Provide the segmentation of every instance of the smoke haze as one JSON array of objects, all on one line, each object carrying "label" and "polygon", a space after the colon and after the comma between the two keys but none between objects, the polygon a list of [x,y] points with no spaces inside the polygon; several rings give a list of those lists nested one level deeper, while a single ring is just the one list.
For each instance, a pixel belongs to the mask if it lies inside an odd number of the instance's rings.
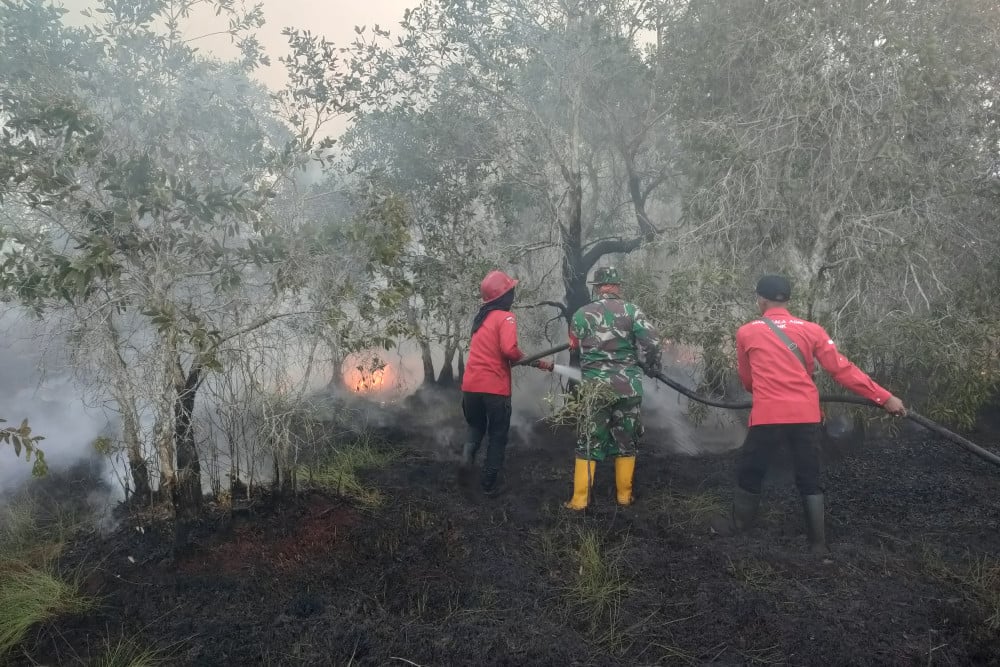
[{"label": "smoke haze", "polygon": [[[43,338],[21,309],[11,309],[0,315],[0,330],[3,334],[3,341],[0,345],[0,416],[15,426],[26,417],[34,433],[45,438],[40,444],[51,470],[65,470],[81,459],[93,453],[92,445],[99,436],[113,432],[115,424],[103,410],[87,405],[80,389],[73,380],[57,345],[42,345]],[[31,465],[16,457],[11,447],[0,445],[0,493],[11,491],[31,476]]]}]

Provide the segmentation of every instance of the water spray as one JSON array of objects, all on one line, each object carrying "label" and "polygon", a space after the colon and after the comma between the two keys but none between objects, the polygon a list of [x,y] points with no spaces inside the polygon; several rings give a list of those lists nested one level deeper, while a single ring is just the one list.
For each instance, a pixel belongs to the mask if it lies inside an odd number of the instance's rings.
[{"label": "water spray", "polygon": [[558,364],[555,364],[552,371],[572,381],[580,382],[582,379],[582,374],[580,369],[576,367]]},{"label": "water spray", "polygon": [[[924,428],[960,446],[982,459],[1000,467],[1000,456],[947,429],[934,421],[908,408],[904,418],[918,424]],[[690,399],[712,407],[734,410],[750,409],[753,401],[728,401],[700,395],[691,389],[660,372],[654,372],[647,374]],[[823,403],[835,403],[880,407],[868,399],[852,396],[821,394],[819,400]],[[568,349],[570,345],[564,344],[533,356],[527,357],[516,365],[524,365],[545,357]],[[570,366],[556,365],[553,371],[578,382],[581,378],[580,369]]]}]

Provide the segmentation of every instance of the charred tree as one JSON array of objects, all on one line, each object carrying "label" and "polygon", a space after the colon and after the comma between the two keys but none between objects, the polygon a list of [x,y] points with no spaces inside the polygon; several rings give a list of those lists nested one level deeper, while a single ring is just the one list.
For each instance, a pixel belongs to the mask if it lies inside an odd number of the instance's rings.
[{"label": "charred tree", "polygon": [[423,371],[423,385],[430,385],[434,384],[436,379],[435,375],[435,371],[431,348],[429,342],[423,338],[419,338],[418,343],[420,348]]},{"label": "charred tree", "polygon": [[448,338],[445,348],[444,360],[440,371],[438,375],[437,382],[440,386],[449,387],[455,385],[454,359],[458,351],[458,340],[453,336]]},{"label": "charred tree", "polygon": [[197,516],[201,508],[202,498],[200,462],[195,439],[193,425],[193,413],[196,395],[202,379],[202,367],[199,362],[195,362],[188,373],[182,376],[184,380],[178,384],[175,399],[175,412],[174,441],[177,462],[176,473],[176,480],[173,491],[173,503],[178,524]]},{"label": "charred tree", "polygon": [[138,414],[132,409],[122,409],[123,422],[122,426],[131,477],[133,484],[133,491],[129,502],[136,506],[148,504],[152,501],[152,492],[148,464],[142,453],[141,438],[139,432],[139,425]]}]

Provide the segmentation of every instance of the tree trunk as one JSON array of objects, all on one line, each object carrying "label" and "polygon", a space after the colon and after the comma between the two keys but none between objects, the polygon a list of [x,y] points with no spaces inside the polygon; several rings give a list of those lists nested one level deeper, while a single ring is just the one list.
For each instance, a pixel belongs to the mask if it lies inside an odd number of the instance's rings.
[{"label": "tree trunk", "polygon": [[280,475],[279,494],[286,497],[291,496],[294,491],[296,484],[294,469],[286,465],[281,468]]},{"label": "tree trunk", "polygon": [[196,394],[201,381],[202,368],[199,363],[195,362],[181,384],[176,387],[174,437],[177,462],[176,486],[173,495],[176,516],[178,521],[196,517],[201,509],[202,499],[200,463],[195,438],[192,420]]},{"label": "tree trunk", "polygon": [[151,501],[152,493],[148,464],[143,454],[139,415],[125,360],[121,354],[121,342],[113,318],[108,318],[107,323],[107,331],[111,347],[110,355],[114,376],[112,394],[118,404],[123,421],[123,435],[133,483],[133,493],[130,502],[137,505],[147,504]]},{"label": "tree trunk", "polygon": [[[565,174],[569,181],[569,189],[568,219],[563,227],[562,241],[563,249],[562,275],[564,284],[566,309],[564,314],[569,328],[573,314],[591,300],[587,282],[587,272],[590,267],[586,265],[582,244],[582,209],[583,191],[581,175],[579,171]],[[579,352],[572,349],[570,356],[571,365],[579,366]]]},{"label": "tree trunk", "polygon": [[458,374],[457,381],[459,385],[463,382],[464,378],[465,368],[465,350],[461,350],[458,356]]},{"label": "tree trunk", "polygon": [[408,302],[405,307],[407,320],[413,331],[414,337],[417,341],[420,349],[423,368],[423,385],[431,385],[435,383],[435,375],[434,366],[430,344],[424,335],[418,322],[416,309]]},{"label": "tree trunk", "polygon": [[430,343],[421,337],[418,341],[420,348],[423,367],[423,385],[429,385],[434,384],[435,380],[435,372]]},{"label": "tree trunk", "polygon": [[[176,479],[175,454],[173,427],[171,419],[163,414],[154,426],[154,437],[160,476],[157,494],[159,502],[172,501]],[[171,418],[173,410],[171,409]]]},{"label": "tree trunk", "polygon": [[440,386],[451,386],[455,384],[454,359],[458,350],[458,342],[454,337],[450,337],[446,344],[444,360],[437,381]]},{"label": "tree trunk", "polygon": [[152,493],[148,465],[142,451],[142,443],[139,428],[139,418],[134,406],[131,402],[126,400],[124,405],[119,401],[123,419],[123,433],[134,489],[130,502],[135,505],[147,504],[151,501]]},{"label": "tree trunk", "polygon": [[345,385],[343,369],[344,357],[338,347],[331,343],[329,346],[330,348],[332,364],[332,373],[328,384],[328,388],[333,389],[341,388]]},{"label": "tree trunk", "polygon": [[154,427],[154,442],[157,454],[160,478],[157,495],[160,502],[173,502],[176,484],[176,466],[174,430],[176,385],[179,381],[175,364],[176,343],[174,334],[168,334],[162,360],[163,382],[156,398],[156,421]]}]

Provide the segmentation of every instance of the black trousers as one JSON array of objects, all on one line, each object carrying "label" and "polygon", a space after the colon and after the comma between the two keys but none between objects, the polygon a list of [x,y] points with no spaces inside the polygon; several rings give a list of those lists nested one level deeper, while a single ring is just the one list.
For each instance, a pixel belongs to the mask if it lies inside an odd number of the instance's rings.
[{"label": "black trousers", "polygon": [[791,452],[794,465],[796,485],[801,495],[812,495],[823,493],[820,484],[820,441],[821,433],[819,424],[775,424],[752,426],[749,430],[742,451],[738,469],[738,484],[743,490],[757,494],[761,492],[763,480],[769,466],[774,460],[780,450],[787,447]]},{"label": "black trousers", "polygon": [[505,452],[509,437],[510,422],[512,411],[510,397],[493,394],[464,392],[462,405],[465,418],[468,425],[468,441],[478,447],[484,436],[488,436],[488,444],[482,472],[483,483],[488,486],[492,485],[503,465]]}]

